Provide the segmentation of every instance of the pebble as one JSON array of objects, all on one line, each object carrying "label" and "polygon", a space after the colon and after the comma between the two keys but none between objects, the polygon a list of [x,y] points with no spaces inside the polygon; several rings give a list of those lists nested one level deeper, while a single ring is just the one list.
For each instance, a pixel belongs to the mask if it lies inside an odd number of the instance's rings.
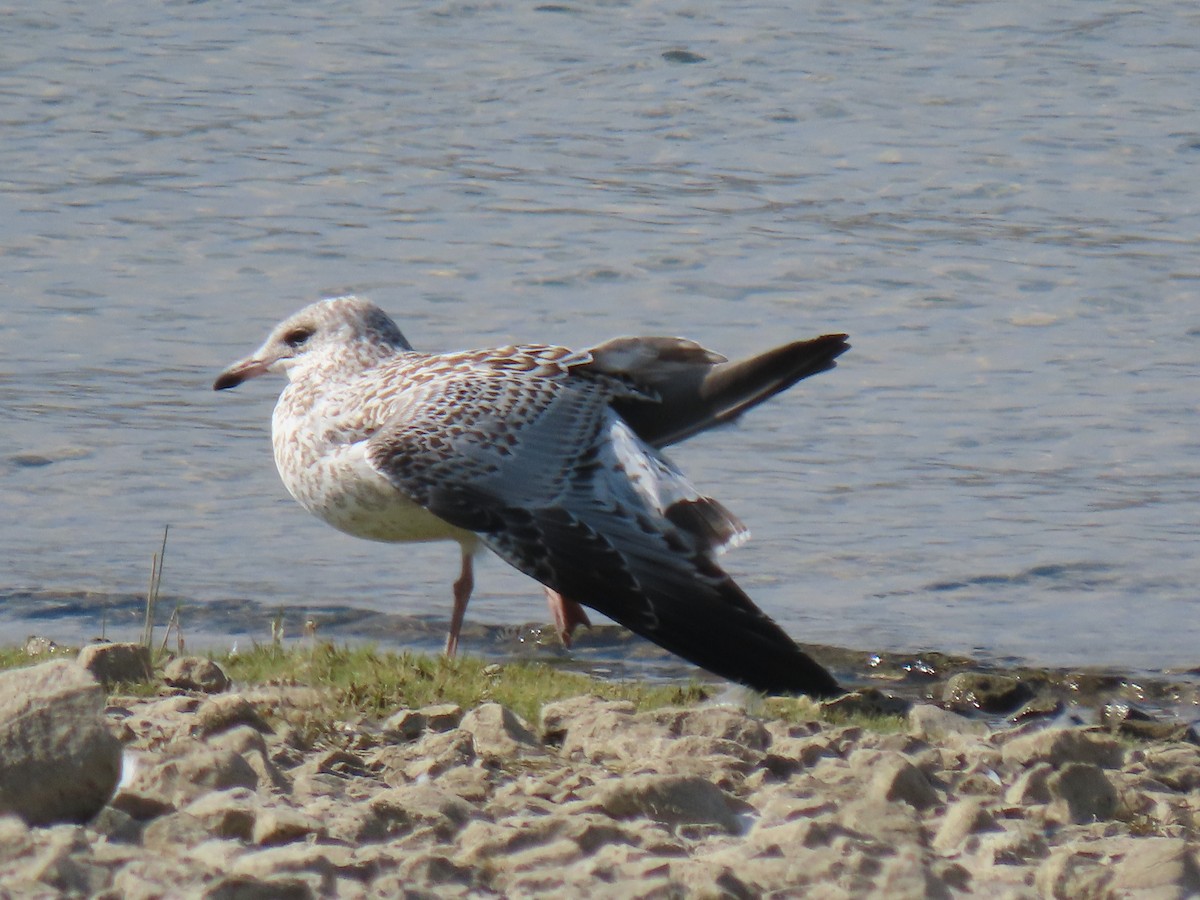
[{"label": "pebble", "polygon": [[[69,732],[100,734],[110,768],[124,746],[126,781],[72,778],[28,808],[0,816],[0,896],[188,896],[220,898],[431,896],[755,897],[764,896],[1026,897],[1128,896],[1174,898],[1200,893],[1196,823],[1200,818],[1200,748],[1186,741],[1117,742],[1105,731],[1026,724],[998,732],[976,720],[926,704],[911,708],[902,733],[758,717],[727,705],[637,712],[631,704],[579,697],[546,704],[535,728],[498,703],[396,710],[377,731],[347,726],[337,744],[305,750],[265,714],[305,696],[285,686],[167,698],[122,698],[104,716],[104,695],[89,672],[74,662],[54,661],[20,672],[21,686],[0,684],[0,736],[21,717],[13,699],[36,695],[52,721],[72,722]],[[65,765],[73,752],[44,723],[40,747],[49,765]],[[17,761],[15,741],[0,739],[0,774]]]}]

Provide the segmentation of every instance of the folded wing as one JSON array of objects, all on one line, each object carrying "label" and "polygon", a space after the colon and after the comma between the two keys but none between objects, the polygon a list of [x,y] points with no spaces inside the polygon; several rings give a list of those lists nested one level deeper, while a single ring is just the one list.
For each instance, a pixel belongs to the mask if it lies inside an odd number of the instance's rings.
[{"label": "folded wing", "polygon": [[840,693],[837,683],[741,591],[713,559],[720,548],[744,537],[745,527],[716,501],[703,496],[612,409],[613,394],[602,383],[526,376],[518,372],[475,371],[444,376],[407,390],[395,418],[366,444],[368,462],[401,492],[452,524],[479,533],[485,543],[510,564],[563,595],[597,610],[670,651],[710,671],[763,691],[827,696]]}]

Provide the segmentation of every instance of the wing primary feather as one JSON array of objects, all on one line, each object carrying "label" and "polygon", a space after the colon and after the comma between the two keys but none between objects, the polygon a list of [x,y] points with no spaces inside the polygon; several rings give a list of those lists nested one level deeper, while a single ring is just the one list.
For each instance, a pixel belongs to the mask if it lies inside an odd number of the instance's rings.
[{"label": "wing primary feather", "polygon": [[689,364],[663,365],[656,357],[652,363],[640,358],[628,363],[626,369],[603,368],[594,363],[575,368],[582,376],[594,371],[611,376],[619,375],[657,399],[657,403],[634,394],[615,397],[611,405],[634,429],[642,440],[655,447],[661,448],[677,443],[705,430],[733,421],[750,409],[791,387],[799,381],[835,367],[837,358],[850,348],[845,334],[830,334],[809,340],[793,342],[736,362],[711,362],[698,357]]},{"label": "wing primary feather", "polygon": [[613,538],[563,509],[537,510],[531,519],[483,538],[484,542],[508,562],[563,595],[600,612],[661,647],[713,673],[766,693],[830,697],[845,693],[831,674],[804,652],[771,618],[761,611],[723,570],[704,553],[682,558],[677,547],[669,548],[665,537],[644,532],[617,547]]}]

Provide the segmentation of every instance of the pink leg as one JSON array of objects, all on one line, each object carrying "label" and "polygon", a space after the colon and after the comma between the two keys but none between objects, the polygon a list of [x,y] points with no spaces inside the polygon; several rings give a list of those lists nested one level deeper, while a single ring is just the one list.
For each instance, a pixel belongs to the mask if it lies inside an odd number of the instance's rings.
[{"label": "pink leg", "polygon": [[473,551],[464,546],[462,550],[462,564],[460,576],[453,586],[454,605],[450,624],[450,628],[445,647],[445,655],[452,657],[456,654],[458,646],[460,633],[468,603],[474,586],[473,567]]},{"label": "pink leg", "polygon": [[565,647],[571,648],[573,631],[580,625],[591,627],[591,623],[583,607],[574,601],[567,599],[557,592],[547,587],[545,591],[548,605],[557,633]]}]

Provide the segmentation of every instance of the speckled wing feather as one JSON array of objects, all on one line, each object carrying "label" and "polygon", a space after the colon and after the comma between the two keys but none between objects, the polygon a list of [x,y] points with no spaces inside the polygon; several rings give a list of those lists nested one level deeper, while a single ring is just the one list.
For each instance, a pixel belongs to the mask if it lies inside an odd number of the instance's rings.
[{"label": "speckled wing feather", "polygon": [[714,561],[715,550],[744,536],[742,524],[716,501],[700,495],[670,463],[640,439],[609,405],[622,389],[619,381],[568,378],[569,366],[587,361],[550,348],[507,348],[503,354],[438,356],[407,382],[391,407],[392,418],[367,442],[367,461],[403,494],[451,524],[475,532],[504,560],[560,593],[597,610],[670,651],[716,673],[763,691],[827,696],[841,692],[835,681],[764,614]]}]

